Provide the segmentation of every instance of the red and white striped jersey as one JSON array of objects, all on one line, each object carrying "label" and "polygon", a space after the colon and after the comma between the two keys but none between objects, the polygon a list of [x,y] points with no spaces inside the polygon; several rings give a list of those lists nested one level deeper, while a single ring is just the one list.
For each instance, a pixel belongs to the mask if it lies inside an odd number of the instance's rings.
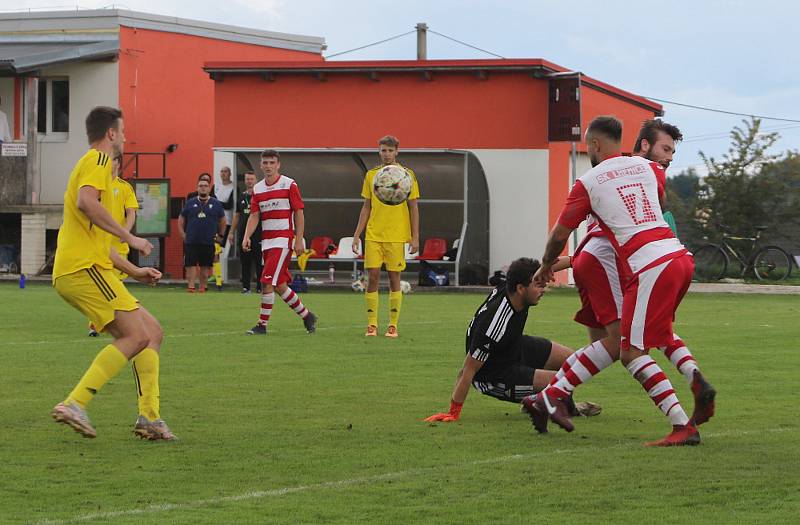
[{"label": "red and white striped jersey", "polygon": [[288,177],[281,175],[274,184],[268,185],[265,179],[257,183],[253,188],[253,194],[251,200],[251,213],[260,213],[262,237],[261,246],[262,251],[272,248],[291,248],[295,232],[295,228],[293,216],[294,211],[305,208],[298,186],[294,180]]},{"label": "red and white striped jersey", "polygon": [[635,274],[657,261],[669,260],[687,252],[664,220],[659,202],[664,193],[666,174],[661,165],[641,157],[628,157],[616,156],[602,162],[579,178],[573,187],[558,220],[564,226],[575,229],[590,213],[596,217],[600,226],[631,273]]}]

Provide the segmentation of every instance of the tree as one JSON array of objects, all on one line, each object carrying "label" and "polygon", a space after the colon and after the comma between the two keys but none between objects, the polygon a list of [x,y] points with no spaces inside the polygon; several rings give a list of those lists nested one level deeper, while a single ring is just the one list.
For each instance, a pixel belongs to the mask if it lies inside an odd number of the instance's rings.
[{"label": "tree", "polygon": [[753,226],[771,222],[772,209],[764,204],[775,200],[774,194],[775,188],[759,175],[765,166],[769,165],[780,159],[781,155],[766,153],[780,137],[776,132],[760,133],[761,119],[751,118],[751,120],[743,120],[743,126],[736,126],[731,132],[731,145],[728,151],[720,160],[707,156],[701,151],[700,156],[704,162],[708,172],[699,189],[695,213],[701,216],[707,216],[706,226],[711,236],[717,236],[723,232],[729,230],[738,234],[749,234],[753,232]]}]

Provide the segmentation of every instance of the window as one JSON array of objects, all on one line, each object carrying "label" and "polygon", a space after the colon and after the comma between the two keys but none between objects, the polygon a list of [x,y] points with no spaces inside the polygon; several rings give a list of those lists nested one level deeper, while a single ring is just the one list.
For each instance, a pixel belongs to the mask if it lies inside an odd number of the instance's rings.
[{"label": "window", "polygon": [[45,139],[66,140],[69,129],[69,79],[52,79],[40,78],[38,85],[38,104],[37,129],[39,134],[45,135]]}]

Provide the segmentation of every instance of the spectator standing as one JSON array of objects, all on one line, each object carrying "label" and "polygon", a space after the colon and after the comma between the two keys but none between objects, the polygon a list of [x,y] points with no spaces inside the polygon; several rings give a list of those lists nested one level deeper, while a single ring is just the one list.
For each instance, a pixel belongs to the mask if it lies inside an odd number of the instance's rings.
[{"label": "spectator standing", "polygon": [[[194,293],[196,281],[200,281],[197,292],[204,293],[213,262],[215,241],[220,240],[226,228],[226,223],[223,209],[221,203],[215,198],[210,196],[210,184],[205,178],[201,178],[197,185],[197,196],[188,200],[179,218],[179,227],[184,243],[185,267],[189,293]],[[201,267],[198,274],[197,266]]]},{"label": "spectator standing", "polygon": [[[246,225],[251,212],[251,201],[254,187],[257,181],[256,173],[247,170],[244,174],[245,191],[240,194],[237,203],[237,211],[233,216],[232,225],[228,234],[228,242],[230,247],[235,243],[234,235],[238,236],[240,243],[244,236]],[[259,250],[242,251],[240,252],[241,273],[242,293],[248,294],[251,290],[251,271],[254,265],[256,269],[255,277],[257,293],[261,293],[260,277],[262,273],[262,256]],[[251,245],[259,245],[261,238],[261,225],[259,221],[251,237]]]}]

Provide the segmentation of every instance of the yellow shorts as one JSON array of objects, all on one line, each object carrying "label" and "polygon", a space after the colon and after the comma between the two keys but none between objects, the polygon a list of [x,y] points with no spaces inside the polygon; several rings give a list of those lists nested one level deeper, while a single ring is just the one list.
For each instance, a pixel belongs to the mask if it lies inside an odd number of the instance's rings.
[{"label": "yellow shorts", "polygon": [[128,291],[122,282],[117,277],[114,270],[106,270],[95,266],[58,277],[53,284],[56,290],[63,299],[86,316],[95,327],[97,331],[104,331],[105,327],[115,319],[115,311],[132,311],[139,308],[138,301]]},{"label": "yellow shorts", "polygon": [[387,271],[399,272],[405,270],[406,266],[405,253],[405,243],[401,242],[380,242],[367,240],[365,250],[365,268],[380,268],[385,263]]}]

